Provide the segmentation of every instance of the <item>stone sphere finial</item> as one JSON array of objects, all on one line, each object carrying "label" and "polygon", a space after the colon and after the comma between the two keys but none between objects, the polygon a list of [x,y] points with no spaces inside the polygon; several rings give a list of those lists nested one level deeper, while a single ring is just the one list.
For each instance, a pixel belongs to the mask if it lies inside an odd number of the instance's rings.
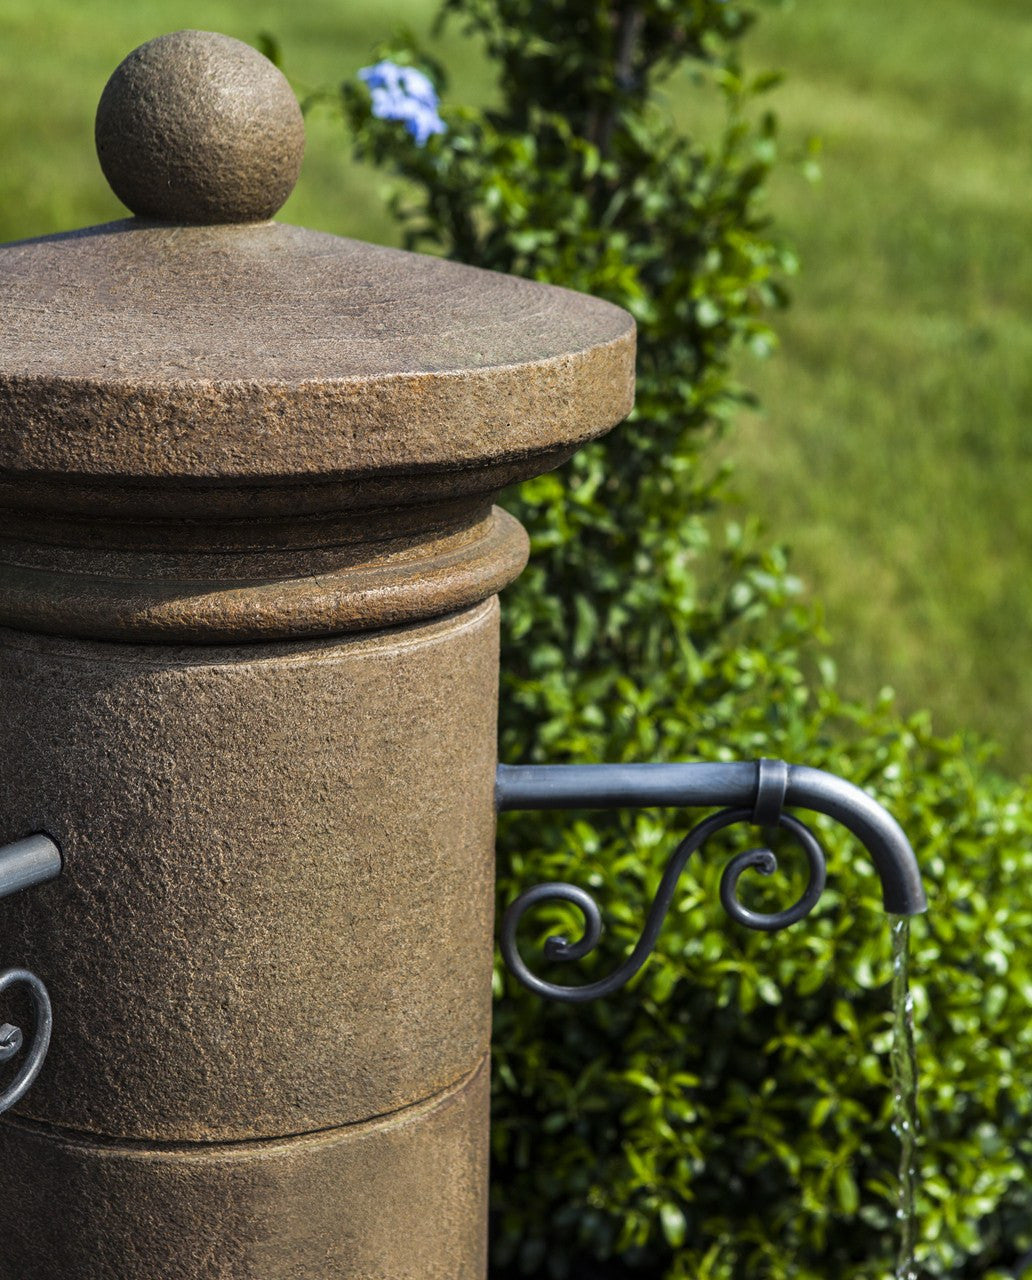
[{"label": "stone sphere finial", "polygon": [[137,215],[172,222],[208,224],[257,222],[271,218],[290,195],[299,172],[304,149],[304,125],[299,105],[285,77],[267,58],[245,43],[218,33],[184,30],[151,40],[131,52],[112,74],[100,98],[94,131],[100,164],[115,194]]}]

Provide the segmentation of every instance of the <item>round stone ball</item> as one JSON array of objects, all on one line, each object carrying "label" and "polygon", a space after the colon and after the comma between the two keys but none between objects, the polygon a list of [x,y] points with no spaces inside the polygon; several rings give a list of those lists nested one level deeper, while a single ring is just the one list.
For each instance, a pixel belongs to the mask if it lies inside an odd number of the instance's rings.
[{"label": "round stone ball", "polygon": [[304,151],[304,128],[300,107],[285,77],[267,58],[241,41],[216,33],[186,30],[153,39],[131,52],[112,74],[101,96],[94,129],[101,167],[115,194],[135,215],[191,225],[267,221],[282,206],[296,183]]}]

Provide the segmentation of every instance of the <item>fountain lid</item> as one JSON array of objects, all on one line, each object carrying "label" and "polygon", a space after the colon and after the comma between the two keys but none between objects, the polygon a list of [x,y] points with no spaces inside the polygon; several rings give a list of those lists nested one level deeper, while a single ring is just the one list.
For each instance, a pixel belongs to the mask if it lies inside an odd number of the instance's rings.
[{"label": "fountain lid", "polygon": [[128,55],[101,96],[95,131],[101,164],[114,190],[137,216],[101,226],[0,246],[0,478],[74,476],[153,483],[163,478],[262,480],[497,466],[509,460],[520,474],[533,474],[611,427],[627,413],[632,402],[634,325],[629,314],[612,305],[571,291],[270,221],[293,187],[305,143],[299,107],[281,72],[248,45],[218,34],[184,30],[149,42]]}]

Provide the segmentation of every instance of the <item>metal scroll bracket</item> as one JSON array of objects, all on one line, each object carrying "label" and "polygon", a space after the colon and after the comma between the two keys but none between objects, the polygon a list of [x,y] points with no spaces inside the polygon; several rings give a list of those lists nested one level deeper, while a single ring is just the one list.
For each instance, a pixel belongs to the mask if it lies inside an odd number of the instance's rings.
[{"label": "metal scroll bracket", "polygon": [[738,881],[748,868],[769,876],[778,868],[774,853],[759,847],[735,856],[725,868],[719,887],[722,905],[731,918],[752,929],[777,931],[802,919],[814,908],[825,887],[826,867],[822,847],[805,823],[785,811],[791,807],[826,815],[849,829],[871,856],[881,881],[885,909],[892,914],[913,915],[928,910],[918,864],[907,838],[893,817],[869,795],[840,777],[812,768],[768,759],[727,764],[711,763],[498,766],[496,785],[497,811],[724,806],[694,826],[671,856],[637,944],[623,963],[607,977],[575,987],[544,981],[530,970],[517,947],[517,929],[525,913],[541,901],[567,901],[578,907],[584,918],[583,935],[575,943],[559,935],[548,938],[544,950],[548,961],[575,962],[592,952],[602,935],[602,917],[595,900],[581,887],[561,882],[537,885],[523,892],[507,909],[501,927],[501,950],[508,969],[529,990],[552,1000],[574,1003],[607,996],[624,986],[641,968],[653,950],[687,861],[714,833],[736,824],[783,828],[801,846],[809,865],[809,881],[799,900],[783,911],[765,914],[748,909],[737,897]]},{"label": "metal scroll bracket", "polygon": [[[49,1047],[53,1022],[51,1004],[46,987],[36,975],[23,968],[11,968],[0,972],[0,993],[14,987],[23,986],[28,990],[33,1008],[33,1028],[26,1055],[13,1079],[0,1094],[0,1113],[7,1111],[23,1097],[38,1076]],[[36,834],[0,847],[0,897],[52,880],[60,874],[62,867],[61,853],[54,841],[44,834]],[[0,1027],[0,1064],[12,1060],[25,1046],[25,1035],[20,1027],[4,1022]]]}]

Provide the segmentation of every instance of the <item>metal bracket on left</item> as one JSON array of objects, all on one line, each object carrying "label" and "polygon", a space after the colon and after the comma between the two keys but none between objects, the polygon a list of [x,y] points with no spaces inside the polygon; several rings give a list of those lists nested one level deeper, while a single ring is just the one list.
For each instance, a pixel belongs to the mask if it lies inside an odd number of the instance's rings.
[{"label": "metal bracket on left", "polygon": [[[51,1004],[46,987],[36,975],[23,968],[12,968],[0,972],[0,993],[19,985],[27,988],[33,1005],[34,1025],[27,1055],[10,1085],[0,1093],[0,1113],[7,1111],[21,1099],[35,1080],[44,1062],[49,1046],[53,1022]],[[62,867],[61,853],[54,841],[44,834],[36,834],[0,847],[0,898],[54,879],[60,874]],[[22,1029],[8,1022],[0,1025],[0,1063],[9,1061],[22,1050],[26,1039]]]}]

